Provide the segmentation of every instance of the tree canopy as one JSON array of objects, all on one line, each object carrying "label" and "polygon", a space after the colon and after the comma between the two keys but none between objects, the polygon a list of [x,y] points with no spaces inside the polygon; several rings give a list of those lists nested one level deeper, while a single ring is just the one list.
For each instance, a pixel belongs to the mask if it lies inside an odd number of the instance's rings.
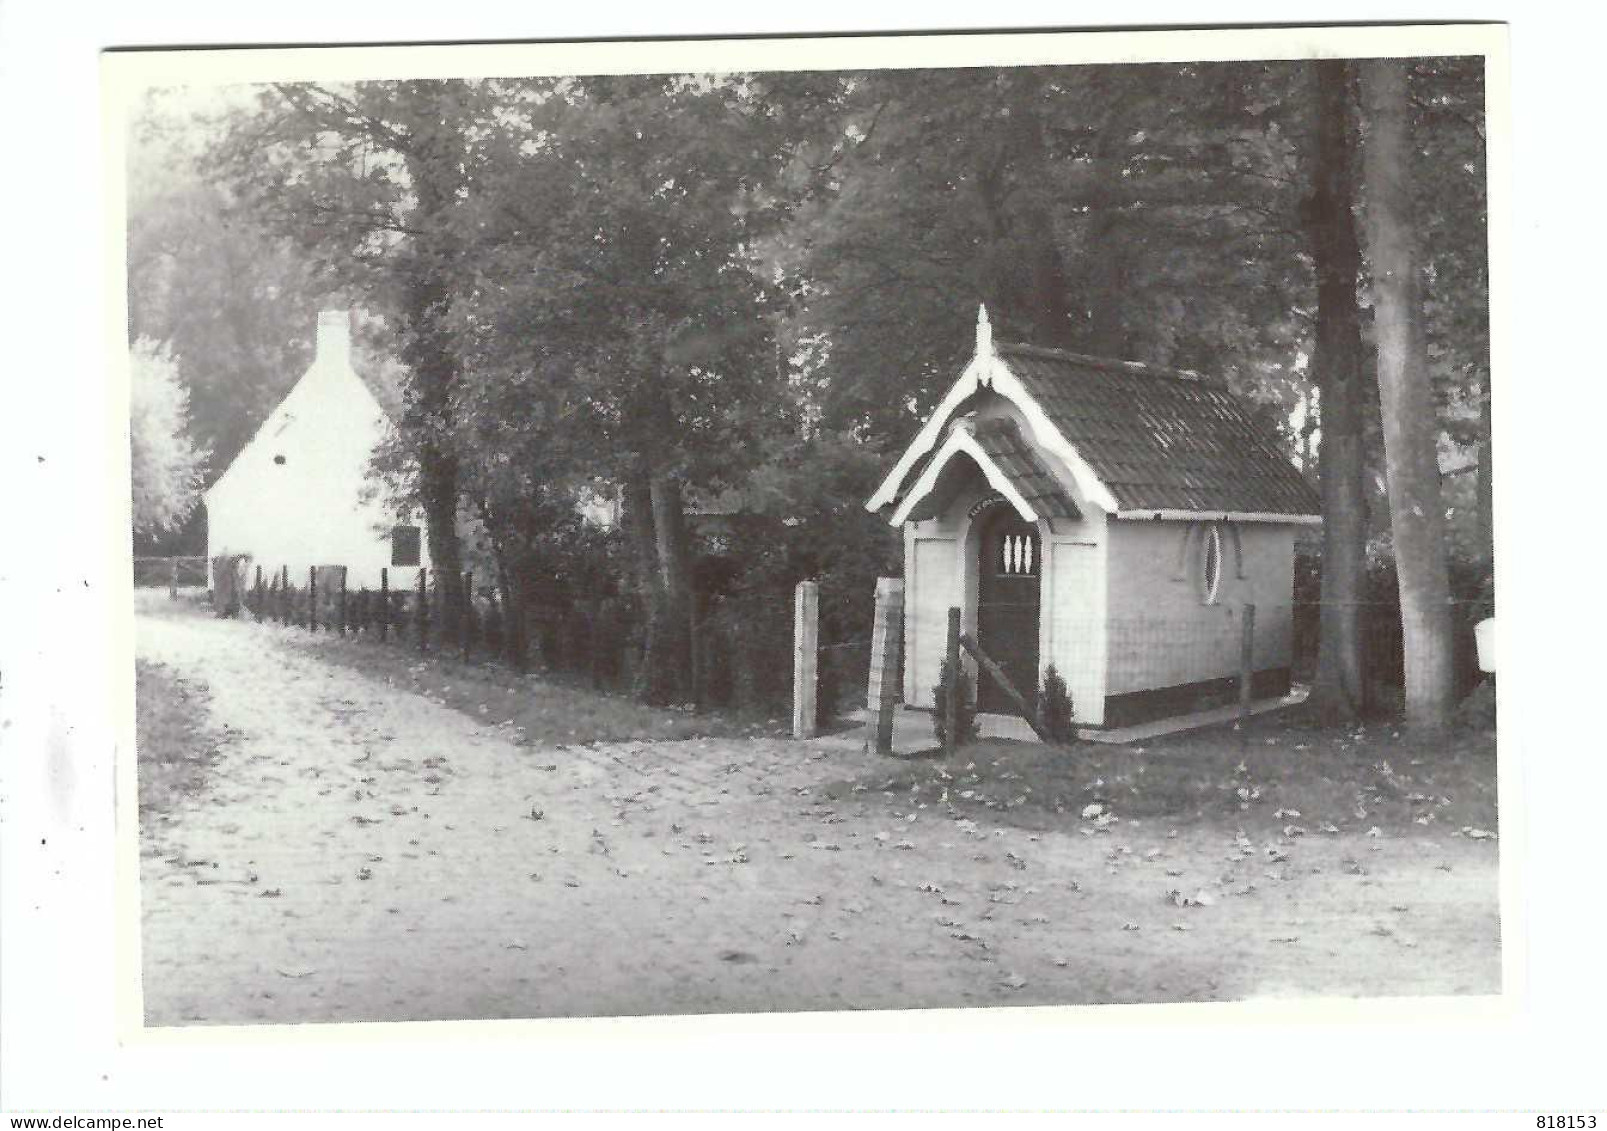
[{"label": "tree canopy", "polygon": [[179,376],[178,367],[169,350],[148,339],[139,339],[130,351],[130,425],[133,534],[150,535],[177,529],[196,507],[209,452],[196,446],[189,435],[188,394]]},{"label": "tree canopy", "polygon": [[[772,74],[595,76],[265,85],[191,129],[157,104],[147,116],[130,199],[131,330],[167,345],[195,410],[195,435],[225,463],[294,376],[318,305],[335,299],[365,308],[371,339],[401,362],[409,407],[380,469],[430,511],[432,557],[451,573],[460,512],[478,522],[508,578],[531,572],[578,500],[613,493],[623,501],[631,586],[656,608],[676,609],[690,597],[687,508],[735,490],[752,509],[868,538],[854,505],[874,486],[878,456],[909,437],[965,360],[976,304],[986,302],[1003,338],[1203,370],[1257,402],[1313,476],[1332,430],[1329,465],[1348,554],[1388,527],[1379,400],[1374,382],[1333,377],[1373,372],[1370,259],[1355,237],[1368,202],[1355,172],[1368,125],[1353,82],[1311,60]],[[1482,59],[1431,59],[1408,65],[1403,141],[1421,252],[1415,261],[1436,428],[1445,462],[1478,465],[1479,483],[1453,511],[1453,536],[1488,561],[1488,395]],[[820,506],[819,483],[831,483],[840,505]],[[819,569],[802,548],[788,569]],[[892,554],[885,530],[872,559]]]}]

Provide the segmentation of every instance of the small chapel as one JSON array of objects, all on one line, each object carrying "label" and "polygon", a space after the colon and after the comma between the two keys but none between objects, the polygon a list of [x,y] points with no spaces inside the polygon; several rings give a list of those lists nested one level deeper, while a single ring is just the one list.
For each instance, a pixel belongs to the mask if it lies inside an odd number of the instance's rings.
[{"label": "small chapel", "polygon": [[[948,609],[960,608],[962,627],[1024,693],[1037,686],[1051,663],[1067,683],[1079,725],[1114,728],[1230,701],[1241,670],[1245,606],[1254,605],[1252,679],[1256,697],[1287,694],[1290,683],[1294,554],[1297,534],[1321,522],[1318,496],[1269,427],[1221,383],[1196,373],[994,340],[985,308],[979,312],[974,355],[866,505],[903,531],[905,598],[903,699],[907,706],[931,708],[945,650]],[[1005,713],[1013,709],[989,678],[973,683],[979,711]]]}]

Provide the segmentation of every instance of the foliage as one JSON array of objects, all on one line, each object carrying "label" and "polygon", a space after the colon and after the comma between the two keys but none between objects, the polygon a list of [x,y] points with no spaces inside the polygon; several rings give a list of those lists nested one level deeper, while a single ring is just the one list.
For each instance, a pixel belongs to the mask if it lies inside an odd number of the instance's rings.
[{"label": "foliage", "polygon": [[[1209,371],[1260,404],[1308,469],[1321,457],[1322,415],[1313,368],[1318,283],[1305,217],[1314,184],[1314,65],[1291,61],[776,74],[607,76],[264,85],[223,119],[186,135],[173,108],[153,108],[131,177],[130,294],[134,329],[171,345],[196,413],[196,434],[226,461],[306,363],[313,310],[328,301],[362,305],[371,315],[358,337],[399,366],[407,409],[373,466],[401,501],[426,504],[436,562],[457,573],[433,543],[458,520],[465,566],[505,598],[487,634],[521,657],[527,626],[553,655],[589,632],[575,601],[615,600],[621,652],[642,650],[678,678],[691,670],[689,652],[655,646],[680,633],[694,607],[710,625],[705,692],[748,678],[747,641],[769,639],[798,579],[819,579],[824,646],[821,710],[829,713],[863,677],[875,578],[899,572],[897,533],[861,508],[892,456],[966,361],[976,302],[987,302],[1002,337]],[[1443,454],[1454,463],[1487,438],[1488,382],[1481,73],[1476,60],[1435,59],[1412,64],[1412,182],[1422,223],[1424,320]],[[588,500],[625,498],[638,523],[605,535],[576,514]],[[1362,407],[1370,483],[1382,462],[1376,393]],[[1454,516],[1489,516],[1471,475],[1447,496]],[[1471,558],[1488,544],[1487,524],[1451,524]],[[782,693],[730,690],[756,702]]]},{"label": "foliage", "polygon": [[130,437],[133,529],[135,535],[174,529],[185,520],[198,503],[209,451],[196,445],[189,435],[188,395],[178,375],[178,367],[169,350],[143,338],[130,350]]},{"label": "foliage", "polygon": [[956,680],[946,657],[940,668],[938,683],[932,688],[934,703],[933,725],[935,737],[940,745],[948,746],[947,720],[950,688],[956,689],[955,710],[955,745],[962,746],[975,742],[980,736],[975,699],[970,680],[962,668]]},{"label": "foliage", "polygon": [[839,174],[800,217],[783,251],[809,281],[800,298],[801,338],[821,340],[827,420],[874,435],[900,437],[915,427],[967,357],[974,306],[986,301],[1002,337],[1200,369],[1230,378],[1257,395],[1293,396],[1295,354],[1306,332],[1305,272],[1288,239],[1295,193],[1286,189],[1293,157],[1281,94],[1292,80],[1290,67],[1212,65],[885,72],[854,77]]},{"label": "foliage", "polygon": [[1078,738],[1072,699],[1065,681],[1052,662],[1045,671],[1041,688],[1037,691],[1035,709],[1040,723],[1054,742],[1064,744],[1075,742]]},{"label": "foliage", "polygon": [[129,341],[147,338],[169,350],[189,399],[192,435],[214,454],[208,477],[220,475],[312,359],[314,313],[329,295],[329,282],[293,243],[270,232],[253,210],[243,207],[197,163],[215,137],[209,121],[183,118],[165,100],[153,97],[136,117],[128,176],[128,289]]}]

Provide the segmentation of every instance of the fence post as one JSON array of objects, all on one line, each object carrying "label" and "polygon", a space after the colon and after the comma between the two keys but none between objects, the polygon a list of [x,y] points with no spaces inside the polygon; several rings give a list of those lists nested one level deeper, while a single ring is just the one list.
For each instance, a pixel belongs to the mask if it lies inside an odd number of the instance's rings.
[{"label": "fence post", "polygon": [[879,754],[891,754],[894,716],[898,693],[897,685],[904,593],[903,579],[879,578],[876,587],[870,664],[867,689],[867,747]]},{"label": "fence post", "polygon": [[472,637],[474,633],[473,572],[470,570],[463,573],[463,594],[460,621],[462,656],[464,661],[468,662],[470,658]]},{"label": "fence post", "polygon": [[427,651],[428,613],[427,604],[427,568],[421,567],[418,572],[417,581],[417,610],[418,646],[421,653]]},{"label": "fence post", "polygon": [[255,623],[261,623],[264,615],[264,593],[262,567],[258,563],[255,567],[255,583],[256,599],[254,611]]},{"label": "fence post", "polygon": [[816,733],[816,711],[818,652],[818,581],[802,581],[796,585],[794,611],[794,644],[793,733],[795,738],[812,738]]},{"label": "fence post", "polygon": [[379,635],[382,642],[386,641],[388,634],[388,628],[390,609],[390,596],[388,578],[388,568],[382,567],[380,577],[380,610]]},{"label": "fence post", "polygon": [[317,592],[317,566],[309,566],[308,605],[308,625],[309,631],[315,633],[318,627]]},{"label": "fence post", "polygon": [[960,668],[960,638],[961,610],[957,607],[949,607],[948,615],[945,655],[949,681],[945,689],[945,737],[944,741],[945,753],[952,755],[958,747],[958,701],[960,697],[960,686],[963,678]]},{"label": "fence post", "polygon": [[345,567],[340,567],[337,614],[339,625],[338,633],[342,636],[346,635],[348,610],[347,603],[347,571]]},{"label": "fence post", "polygon": [[1253,687],[1254,650],[1254,629],[1256,606],[1252,603],[1245,603],[1242,609],[1239,692],[1239,720],[1241,728],[1249,718]]},{"label": "fence post", "polygon": [[977,662],[979,686],[983,674],[987,675],[1016,707],[1018,712],[1040,739],[1047,744],[1053,744],[1054,740],[1045,728],[1037,711],[996,662],[986,655],[968,634],[960,634],[959,643]]},{"label": "fence post", "polygon": [[171,601],[176,601],[178,596],[178,588],[179,572],[178,559],[176,556],[169,559],[170,565],[169,588]]}]

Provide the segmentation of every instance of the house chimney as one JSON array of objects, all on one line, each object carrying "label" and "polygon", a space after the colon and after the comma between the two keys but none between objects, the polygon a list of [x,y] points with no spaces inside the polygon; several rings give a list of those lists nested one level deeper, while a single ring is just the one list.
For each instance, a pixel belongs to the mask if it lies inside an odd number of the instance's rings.
[{"label": "house chimney", "polygon": [[993,352],[992,327],[984,304],[979,306],[976,336],[976,353],[980,356],[985,356]]},{"label": "house chimney", "polygon": [[350,354],[350,317],[348,311],[323,311],[318,317],[316,348],[316,359],[328,361],[348,361]]}]

